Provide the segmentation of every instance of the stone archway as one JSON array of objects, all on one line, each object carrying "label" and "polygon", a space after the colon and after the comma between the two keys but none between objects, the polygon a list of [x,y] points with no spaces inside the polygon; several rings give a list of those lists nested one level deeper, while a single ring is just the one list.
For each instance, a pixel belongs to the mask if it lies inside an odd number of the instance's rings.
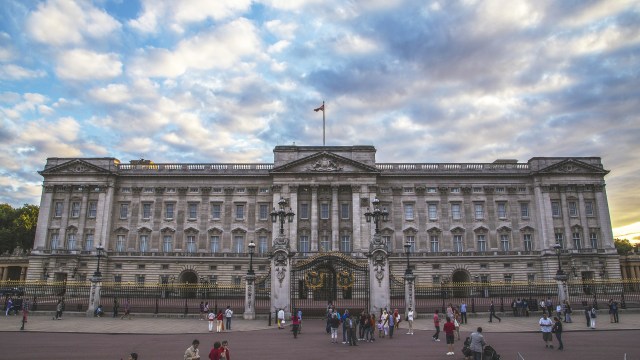
[{"label": "stone archway", "polygon": [[464,297],[468,297],[470,294],[470,287],[466,285],[471,282],[471,278],[469,272],[464,269],[458,269],[453,272],[452,277],[452,282],[458,285],[454,287],[454,296],[459,298]]},{"label": "stone archway", "polygon": [[198,282],[198,277],[196,273],[194,271],[190,270],[185,270],[187,271],[182,272],[179,277],[179,283],[197,284]]}]

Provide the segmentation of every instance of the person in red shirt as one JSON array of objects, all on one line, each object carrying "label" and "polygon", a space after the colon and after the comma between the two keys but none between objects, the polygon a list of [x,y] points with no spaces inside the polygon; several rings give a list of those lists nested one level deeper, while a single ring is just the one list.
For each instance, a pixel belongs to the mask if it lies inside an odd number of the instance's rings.
[{"label": "person in red shirt", "polygon": [[294,337],[295,338],[297,338],[298,333],[300,325],[300,320],[297,314],[297,310],[292,313],[291,321],[292,319],[292,329]]},{"label": "person in red shirt", "polygon": [[436,309],[433,318],[434,326],[436,330],[435,334],[432,337],[434,341],[441,341],[439,340],[440,328],[440,321],[438,313],[439,313],[439,310]]},{"label": "person in red shirt", "polygon": [[221,332],[223,328],[223,313],[220,309],[216,317],[217,322],[216,327],[216,332]]},{"label": "person in red shirt", "polygon": [[446,340],[448,347],[448,351],[446,355],[454,355],[453,347],[455,338],[454,334],[455,330],[455,325],[453,322],[451,318],[447,317],[446,322],[443,328],[443,330],[445,333]]},{"label": "person in red shirt", "polygon": [[209,359],[212,360],[219,360],[220,358],[220,353],[221,343],[219,342],[215,342],[214,345],[209,354]]}]

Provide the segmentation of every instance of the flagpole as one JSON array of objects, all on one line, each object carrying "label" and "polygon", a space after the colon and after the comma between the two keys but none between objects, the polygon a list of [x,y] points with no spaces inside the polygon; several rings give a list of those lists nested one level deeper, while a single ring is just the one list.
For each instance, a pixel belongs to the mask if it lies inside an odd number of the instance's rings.
[{"label": "flagpole", "polygon": [[323,112],[322,110],[323,116],[323,148],[325,145],[325,115],[326,111],[325,104],[324,100],[322,106]]}]

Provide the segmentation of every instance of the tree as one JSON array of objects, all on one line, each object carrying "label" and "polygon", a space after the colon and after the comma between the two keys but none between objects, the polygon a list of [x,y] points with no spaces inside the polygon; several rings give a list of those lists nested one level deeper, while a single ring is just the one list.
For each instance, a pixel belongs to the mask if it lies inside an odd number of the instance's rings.
[{"label": "tree", "polygon": [[616,248],[619,255],[627,255],[632,253],[633,251],[633,246],[630,242],[629,240],[623,239],[614,239],[614,244]]},{"label": "tree", "polygon": [[23,207],[15,209],[8,204],[0,204],[0,253],[11,252],[18,246],[25,250],[32,249],[34,240],[39,210],[38,206],[26,204]]}]

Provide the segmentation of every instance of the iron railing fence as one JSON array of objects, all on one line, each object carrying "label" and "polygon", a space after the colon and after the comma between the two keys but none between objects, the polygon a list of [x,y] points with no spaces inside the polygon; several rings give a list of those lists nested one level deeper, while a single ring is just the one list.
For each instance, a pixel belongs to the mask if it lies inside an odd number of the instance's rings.
[{"label": "iron railing fence", "polygon": [[30,281],[0,281],[0,291],[2,308],[6,309],[9,297],[13,299],[14,305],[21,304],[28,299],[30,304],[30,309],[35,311],[39,310],[46,311],[55,311],[59,300],[63,300],[64,310],[69,311],[86,311],[88,308],[88,302],[91,286],[90,282],[70,282],[72,281],[60,282]]}]

